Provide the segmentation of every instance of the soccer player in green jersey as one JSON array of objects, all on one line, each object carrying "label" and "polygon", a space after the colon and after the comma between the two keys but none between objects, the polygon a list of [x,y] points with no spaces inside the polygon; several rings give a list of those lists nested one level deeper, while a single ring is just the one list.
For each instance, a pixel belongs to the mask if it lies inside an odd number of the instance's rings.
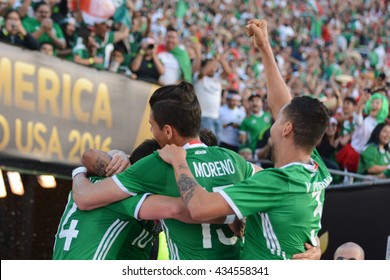
[{"label": "soccer player in green jersey", "polygon": [[[154,221],[138,221],[131,217],[128,213],[140,199],[146,199],[141,195],[132,199],[128,199],[91,211],[81,211],[75,203],[70,192],[64,213],[61,219],[55,239],[53,254],[53,259],[60,260],[68,260],[72,259],[81,260],[102,260],[115,259],[132,260],[149,259],[153,239],[158,232]],[[88,178],[93,183],[101,181],[106,175],[108,165],[112,164],[113,168],[109,168],[109,172],[117,169],[122,170],[129,165],[129,160],[126,156],[117,155],[113,161],[111,156],[101,151],[89,150],[83,154],[82,161],[89,173],[97,175]],[[158,196],[149,197],[147,203],[153,206],[154,211],[158,212],[161,217],[175,217],[173,213],[179,213],[181,208],[176,208],[172,198]],[[134,150],[129,159],[132,164],[159,148],[158,144],[153,140],[146,140]]]},{"label": "soccer player in green jersey", "polygon": [[275,168],[269,168],[257,173],[249,179],[229,187],[211,193],[204,190],[205,183],[199,172],[194,171],[193,164],[187,155],[188,151],[174,145],[168,145],[159,151],[160,156],[174,167],[175,173],[181,196],[192,217],[197,220],[208,220],[235,213],[238,218],[246,217],[245,242],[241,259],[290,259],[292,255],[304,251],[303,243],[308,242],[316,246],[318,232],[321,227],[321,218],[325,189],[333,179],[316,151],[315,146],[322,137],[329,122],[329,117],[327,109],[319,100],[308,97],[298,97],[291,100],[291,96],[278,70],[267,35],[267,24],[265,20],[251,20],[246,28],[260,52],[265,69],[268,89],[268,100],[275,122],[271,129],[271,135]]}]

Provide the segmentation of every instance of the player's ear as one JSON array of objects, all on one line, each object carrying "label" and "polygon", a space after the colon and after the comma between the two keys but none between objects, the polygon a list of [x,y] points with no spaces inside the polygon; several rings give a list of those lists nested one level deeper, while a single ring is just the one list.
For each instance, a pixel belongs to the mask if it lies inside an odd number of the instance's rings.
[{"label": "player's ear", "polygon": [[293,129],[293,126],[291,122],[287,121],[288,122],[285,122],[283,126],[284,126],[283,129],[283,134],[281,135],[285,136],[290,135],[288,134],[292,133]]},{"label": "player's ear", "polygon": [[174,133],[173,131],[173,127],[169,125],[165,124],[167,125],[164,125],[163,130],[165,134],[168,139],[172,139]]}]

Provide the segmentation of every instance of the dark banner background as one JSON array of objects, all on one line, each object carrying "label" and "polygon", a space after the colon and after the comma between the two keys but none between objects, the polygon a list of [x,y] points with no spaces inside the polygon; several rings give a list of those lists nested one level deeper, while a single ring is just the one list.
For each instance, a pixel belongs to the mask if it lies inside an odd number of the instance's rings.
[{"label": "dark banner background", "polygon": [[[323,228],[320,233],[323,235],[321,241],[322,247],[327,245],[326,251],[323,255],[323,259],[333,259],[333,255],[338,246],[346,242],[352,241],[360,245],[365,251],[366,259],[375,260],[384,260],[386,257],[387,240],[390,235],[390,185],[379,185],[377,186],[367,186],[351,187],[340,189],[330,189],[326,191],[326,198],[322,221]],[[328,243],[326,242],[325,233],[328,233]]]}]

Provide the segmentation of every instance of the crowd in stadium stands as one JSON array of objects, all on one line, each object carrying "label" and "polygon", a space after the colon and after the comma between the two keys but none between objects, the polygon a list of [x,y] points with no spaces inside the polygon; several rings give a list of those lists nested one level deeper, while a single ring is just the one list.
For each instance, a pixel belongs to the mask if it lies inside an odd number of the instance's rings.
[{"label": "crowd in stadium stands", "polygon": [[370,146],[374,145],[375,155],[364,163],[364,168],[358,168],[361,152],[367,157],[367,143],[376,126],[388,120],[390,88],[390,8],[388,0],[356,0],[352,1],[336,0],[299,0],[295,1],[275,0],[224,0],[220,1],[206,0],[112,0],[116,7],[114,15],[109,19],[89,24],[80,8],[80,0],[49,0],[45,1],[27,0],[0,0],[0,40],[101,70],[116,72],[132,79],[138,79],[162,85],[173,84],[181,80],[191,81],[194,85],[202,108],[202,126],[209,129],[217,135],[220,145],[236,151],[249,160],[270,160],[272,149],[269,132],[272,121],[265,99],[267,93],[261,59],[242,28],[250,18],[267,18],[270,38],[279,68],[293,95],[310,95],[323,101],[332,114],[330,125],[318,148],[329,168],[387,177],[390,160],[387,156],[388,145],[379,145],[379,140],[371,141]]}]

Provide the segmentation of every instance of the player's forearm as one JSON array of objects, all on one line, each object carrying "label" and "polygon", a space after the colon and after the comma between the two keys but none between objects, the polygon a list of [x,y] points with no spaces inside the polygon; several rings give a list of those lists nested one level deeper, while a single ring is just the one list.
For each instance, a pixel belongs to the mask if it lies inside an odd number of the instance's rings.
[{"label": "player's forearm", "polygon": [[79,209],[84,210],[91,210],[95,208],[93,204],[90,200],[90,184],[92,184],[88,179],[84,173],[81,173],[74,176],[72,186],[72,192],[73,198],[75,202]]},{"label": "player's forearm", "polygon": [[286,84],[283,79],[276,64],[274,56],[270,45],[267,42],[267,44],[259,48],[262,57],[262,61],[264,65],[268,91],[267,99],[272,112],[274,119],[280,110],[285,104],[289,103],[291,99],[291,95]]},{"label": "player's forearm", "polygon": [[184,204],[188,209],[192,219],[196,221],[205,222],[211,222],[220,221],[219,218],[227,215],[232,213],[232,211],[225,213],[219,209],[218,205],[214,199],[215,195],[220,196],[219,194],[215,193],[210,193],[205,190],[202,186],[200,186],[193,176],[185,160],[181,160],[183,161],[176,162],[172,164],[175,171],[175,175],[177,182],[180,194]]}]

